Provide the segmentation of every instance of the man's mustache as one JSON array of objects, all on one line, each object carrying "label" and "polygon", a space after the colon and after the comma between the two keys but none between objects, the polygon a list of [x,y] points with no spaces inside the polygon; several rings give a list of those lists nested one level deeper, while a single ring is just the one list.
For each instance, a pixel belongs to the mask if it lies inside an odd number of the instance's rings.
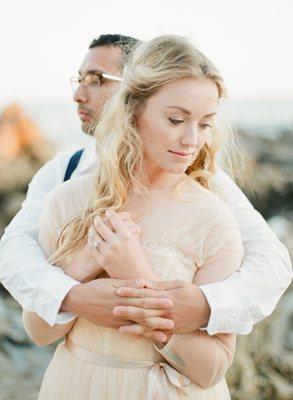
[{"label": "man's mustache", "polygon": [[92,117],[94,116],[94,111],[92,109],[88,108],[85,106],[79,106],[78,109],[78,113],[79,111],[84,112],[88,114]]}]

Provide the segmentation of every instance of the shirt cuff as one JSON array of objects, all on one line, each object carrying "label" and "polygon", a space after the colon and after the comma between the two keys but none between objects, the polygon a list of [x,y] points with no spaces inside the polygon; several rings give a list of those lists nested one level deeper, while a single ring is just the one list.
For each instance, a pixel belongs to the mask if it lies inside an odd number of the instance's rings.
[{"label": "shirt cuff", "polygon": [[211,309],[210,318],[207,327],[200,328],[200,330],[206,330],[209,335],[212,335],[220,333],[230,333],[246,335],[252,331],[253,325],[253,321],[250,319],[242,319],[240,315],[243,315],[243,307],[234,291],[229,284],[229,283],[224,280],[223,281],[199,286],[207,300]]},{"label": "shirt cuff", "polygon": [[57,323],[64,324],[69,322],[76,318],[75,314],[68,312],[64,312],[58,313],[62,303],[65,297],[71,288],[76,285],[81,283],[66,275],[62,269],[55,267],[56,270],[50,273],[48,277],[38,286],[38,295],[35,309],[38,315],[44,320],[51,326]]}]

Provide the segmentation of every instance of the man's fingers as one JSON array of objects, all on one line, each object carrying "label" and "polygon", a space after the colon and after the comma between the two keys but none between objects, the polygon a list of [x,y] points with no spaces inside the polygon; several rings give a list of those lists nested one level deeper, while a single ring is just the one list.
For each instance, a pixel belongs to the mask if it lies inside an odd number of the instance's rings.
[{"label": "man's fingers", "polygon": [[159,342],[163,342],[163,343],[167,341],[167,335],[160,331],[154,330],[153,330],[149,333],[149,337],[154,340]]},{"label": "man's fingers", "polygon": [[141,278],[141,279],[124,280],[116,279],[114,282],[114,287],[119,288],[126,286],[132,288],[143,288],[145,285],[145,279]]},{"label": "man's fingers", "polygon": [[174,326],[174,322],[171,320],[166,318],[158,317],[154,316],[156,317],[153,317],[147,318],[145,322],[144,323],[145,326],[155,329],[160,330],[172,329]]},{"label": "man's fingers", "polygon": [[163,290],[168,290],[182,287],[184,284],[184,282],[180,280],[166,281],[156,281],[146,280],[146,288],[154,290],[162,291]]},{"label": "man's fingers", "polygon": [[163,315],[163,314],[165,310],[148,309],[140,308],[142,307],[124,306],[115,306],[113,310],[113,314],[115,315],[123,318],[137,321],[137,320],[141,321],[145,321],[147,319],[151,317],[159,316]]},{"label": "man's fingers", "polygon": [[163,332],[151,329],[152,328],[147,328],[138,324],[135,324],[131,325],[125,325],[119,328],[120,333],[125,333],[137,335],[137,337],[145,337],[162,342],[164,342],[167,340],[167,336]]},{"label": "man's fingers", "polygon": [[174,327],[174,322],[170,319],[162,317],[164,310],[144,309],[138,307],[124,306],[118,306],[113,309],[113,314],[120,317],[137,322],[141,325],[160,330],[171,329]]},{"label": "man's fingers", "polygon": [[143,326],[142,326],[138,324],[134,324],[130,325],[124,325],[119,328],[119,331],[122,333],[127,333],[137,335],[144,334],[146,331]]},{"label": "man's fingers", "polygon": [[166,292],[162,291],[158,291],[144,288],[140,289],[129,287],[128,288],[125,284],[125,287],[121,287],[117,289],[116,294],[122,297],[132,297],[141,298],[145,297],[152,298],[163,297],[167,297]]},{"label": "man's fingers", "polygon": [[131,298],[125,298],[123,305],[126,306],[128,305],[131,306],[139,307],[147,309],[169,309],[173,307],[173,303],[170,299],[166,298],[135,298],[129,297]]}]

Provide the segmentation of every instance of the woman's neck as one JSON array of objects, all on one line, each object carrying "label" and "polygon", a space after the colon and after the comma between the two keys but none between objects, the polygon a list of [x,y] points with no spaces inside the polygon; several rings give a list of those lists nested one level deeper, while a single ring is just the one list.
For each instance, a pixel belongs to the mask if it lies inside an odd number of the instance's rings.
[{"label": "woman's neck", "polygon": [[151,179],[149,178],[146,186],[149,191],[161,191],[171,189],[175,187],[176,185],[185,180],[188,176],[187,174],[163,174],[165,175],[155,176],[151,177]]}]

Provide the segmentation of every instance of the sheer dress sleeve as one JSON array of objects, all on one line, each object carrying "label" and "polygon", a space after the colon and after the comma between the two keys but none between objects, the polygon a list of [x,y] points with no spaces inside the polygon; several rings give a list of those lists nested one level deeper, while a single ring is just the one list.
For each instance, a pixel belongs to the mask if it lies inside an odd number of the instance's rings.
[{"label": "sheer dress sleeve", "polygon": [[[155,343],[156,348],[173,367],[186,376],[193,382],[204,389],[211,387],[218,383],[225,375],[233,360],[237,335],[224,333],[211,336],[205,331],[201,330],[196,330],[195,332],[186,334],[173,334],[168,343],[163,348],[159,348]],[[203,263],[199,268],[194,279],[194,284],[199,285],[216,282],[226,278],[240,268],[243,257],[243,249],[240,234],[236,223],[232,215],[228,212],[224,212],[218,217],[214,227],[207,236],[204,243],[204,250]]]},{"label": "sheer dress sleeve", "polygon": [[[53,254],[56,249],[58,238],[62,228],[65,224],[74,218],[77,214],[85,205],[85,193],[90,190],[90,179],[84,179],[77,182],[69,181],[53,190],[47,195],[44,204],[43,214],[40,218],[39,225],[39,244],[47,259]],[[22,317],[25,329],[32,341],[41,346],[46,346],[62,338],[68,333],[75,323],[76,319],[64,324],[56,324],[51,326],[44,321],[37,313],[25,310],[23,310]],[[79,186],[82,184],[82,191],[80,187],[76,187],[75,196],[72,196],[72,185]]]}]

